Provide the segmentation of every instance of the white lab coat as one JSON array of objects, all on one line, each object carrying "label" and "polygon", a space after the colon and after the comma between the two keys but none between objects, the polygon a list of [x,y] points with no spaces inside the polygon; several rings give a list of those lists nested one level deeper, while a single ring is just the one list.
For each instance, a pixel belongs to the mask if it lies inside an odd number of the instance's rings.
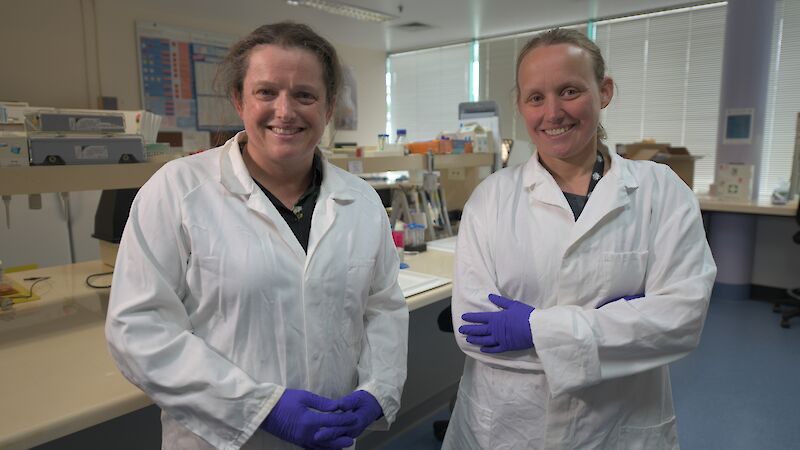
[{"label": "white lab coat", "polygon": [[[613,153],[610,169],[598,184],[577,222],[560,188],[534,155],[526,164],[494,173],[477,188],[465,207],[457,243],[453,299],[453,318],[455,329],[464,324],[461,315],[469,311],[498,311],[486,298],[492,292],[535,306],[530,322],[535,349],[486,355],[456,331],[456,341],[468,357],[443,449],[675,449],[678,445],[667,364],[684,356],[698,344],[716,271],[706,240],[698,203],[690,189],[665,165],[625,160]],[[611,303],[596,309],[603,301],[645,292],[646,298]]]},{"label": "white lab coat", "polygon": [[408,309],[397,280],[399,263],[390,233],[388,218],[376,192],[366,182],[324,161],[320,194],[313,215],[307,256],[283,218],[251,178],[242,159],[238,144],[247,139],[243,131],[219,148],[168,163],[143,186],[134,201],[117,257],[106,326],[109,348],[122,373],[162,408],[163,449],[297,449],[258,428],[286,388],[302,389],[335,399],[359,388],[372,393],[386,414],[375,426],[386,428],[396,416],[406,375]]}]

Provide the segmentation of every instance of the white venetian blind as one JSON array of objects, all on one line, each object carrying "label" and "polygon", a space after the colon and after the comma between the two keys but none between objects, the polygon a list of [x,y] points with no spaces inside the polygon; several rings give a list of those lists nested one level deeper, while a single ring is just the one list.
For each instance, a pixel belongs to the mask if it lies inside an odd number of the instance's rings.
[{"label": "white venetian blind", "polygon": [[391,81],[390,126],[393,134],[399,128],[406,128],[409,141],[428,140],[435,138],[437,134],[443,131],[455,131],[458,127],[458,103],[469,101],[471,50],[471,43],[404,53],[393,54],[389,56],[389,66]]},{"label": "white venetian blind", "polygon": [[767,103],[759,195],[763,198],[769,196],[782,180],[789,180],[794,149],[797,123],[800,110],[800,2],[793,0],[779,0],[776,4],[776,13]]},{"label": "white venetian blind", "polygon": [[702,156],[695,164],[694,187],[696,191],[707,191],[709,184],[713,183],[722,60],[725,28],[725,6],[719,5],[684,9],[653,15],[597,23],[596,41],[606,59],[608,74],[614,78],[616,86],[615,97],[603,114],[602,121],[608,132],[609,148],[647,138],[688,148],[693,155]]}]

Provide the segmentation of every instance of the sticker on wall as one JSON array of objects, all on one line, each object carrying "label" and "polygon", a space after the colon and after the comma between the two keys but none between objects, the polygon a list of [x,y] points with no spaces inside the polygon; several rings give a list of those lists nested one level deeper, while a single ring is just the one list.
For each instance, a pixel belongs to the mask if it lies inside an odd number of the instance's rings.
[{"label": "sticker on wall", "polygon": [[752,144],[753,119],[754,109],[750,108],[738,108],[736,109],[727,109],[725,112],[725,118],[723,140],[723,144]]}]

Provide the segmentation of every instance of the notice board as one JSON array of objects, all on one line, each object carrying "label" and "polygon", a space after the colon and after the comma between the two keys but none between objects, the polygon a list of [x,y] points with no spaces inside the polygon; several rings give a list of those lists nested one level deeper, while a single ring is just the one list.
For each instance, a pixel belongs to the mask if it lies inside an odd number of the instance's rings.
[{"label": "notice board", "polygon": [[144,109],[162,116],[161,130],[204,130],[213,131],[242,129],[242,123],[224,92],[215,89],[214,82],[218,65],[237,38],[231,36],[184,29],[149,21],[136,21],[136,27],[142,104]]}]

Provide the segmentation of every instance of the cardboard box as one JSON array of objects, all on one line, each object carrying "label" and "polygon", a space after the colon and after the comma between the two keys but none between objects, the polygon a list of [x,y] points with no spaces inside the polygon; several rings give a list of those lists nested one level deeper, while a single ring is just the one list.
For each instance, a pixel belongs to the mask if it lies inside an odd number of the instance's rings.
[{"label": "cardboard box", "polygon": [[701,158],[701,156],[692,156],[685,147],[673,147],[669,144],[659,143],[650,143],[638,142],[640,143],[626,144],[622,149],[625,153],[621,153],[623,157],[634,160],[649,160],[665,164],[671,168],[690,188],[693,188],[693,184],[695,160]]},{"label": "cardboard box", "polygon": [[27,135],[25,133],[9,132],[0,132],[0,167],[14,167],[29,166],[29,151]]}]

